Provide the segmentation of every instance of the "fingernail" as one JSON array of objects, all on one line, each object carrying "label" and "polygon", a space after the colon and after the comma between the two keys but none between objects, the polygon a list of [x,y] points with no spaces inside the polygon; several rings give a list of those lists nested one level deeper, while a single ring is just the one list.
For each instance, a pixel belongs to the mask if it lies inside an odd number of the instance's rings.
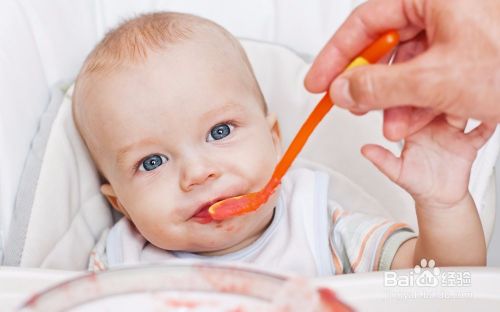
[{"label": "fingernail", "polygon": [[338,78],[332,85],[331,92],[334,99],[337,105],[338,105],[345,108],[353,108],[354,106],[354,102],[352,97],[350,93],[349,82],[349,80],[344,78]]}]

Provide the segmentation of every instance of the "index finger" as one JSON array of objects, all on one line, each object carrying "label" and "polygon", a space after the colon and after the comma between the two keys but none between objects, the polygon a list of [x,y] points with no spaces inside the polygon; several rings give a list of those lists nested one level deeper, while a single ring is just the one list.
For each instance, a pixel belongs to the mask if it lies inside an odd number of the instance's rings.
[{"label": "index finger", "polygon": [[377,39],[384,33],[392,29],[399,31],[402,41],[412,37],[422,28],[417,25],[419,18],[422,14],[421,8],[425,0],[414,0],[410,1],[398,0],[373,0],[365,3],[356,8],[324,47],[316,58],[305,79],[305,85],[307,89],[313,92],[321,92],[326,91],[333,79],[341,73],[352,59],[358,55],[364,48]]}]

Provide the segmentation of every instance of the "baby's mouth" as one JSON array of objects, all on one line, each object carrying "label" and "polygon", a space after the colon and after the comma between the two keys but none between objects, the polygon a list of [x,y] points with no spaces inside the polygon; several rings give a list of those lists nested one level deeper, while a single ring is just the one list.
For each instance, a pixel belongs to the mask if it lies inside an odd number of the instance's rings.
[{"label": "baby's mouth", "polygon": [[199,206],[199,207],[196,211],[191,217],[190,219],[194,221],[202,224],[206,224],[214,221],[215,222],[221,222],[219,221],[215,221],[210,215],[208,210],[211,205],[215,203],[223,200],[232,196],[226,196],[224,197],[220,197],[209,201]]},{"label": "baby's mouth", "polygon": [[211,205],[206,205],[206,207],[203,207],[194,214],[191,218],[194,221],[202,224],[206,224],[211,222],[214,221],[208,211],[208,209],[210,206]]}]

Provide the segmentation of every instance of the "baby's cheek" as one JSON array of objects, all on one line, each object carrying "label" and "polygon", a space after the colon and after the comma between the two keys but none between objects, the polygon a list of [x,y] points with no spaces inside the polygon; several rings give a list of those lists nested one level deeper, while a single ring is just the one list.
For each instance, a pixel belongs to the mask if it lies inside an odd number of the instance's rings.
[{"label": "baby's cheek", "polygon": [[232,232],[235,231],[235,226],[233,225],[229,225],[225,227],[224,226],[224,231],[228,232]]},{"label": "baby's cheek", "polygon": [[264,150],[260,153],[255,153],[256,158],[254,164],[254,174],[261,180],[265,180],[267,181],[270,177],[276,165],[279,160],[277,155],[273,151],[268,149],[269,150]]},{"label": "baby's cheek", "polygon": [[266,163],[269,167],[268,166],[268,170],[274,170],[275,167],[280,160],[282,155],[281,156],[281,152],[278,150],[273,146],[273,147],[269,149],[267,155],[266,159]]},{"label": "baby's cheek", "polygon": [[143,201],[141,208],[136,210],[132,216],[132,221],[141,234],[149,241],[157,245],[169,240],[176,232],[176,225],[172,217],[168,213],[168,209],[162,209],[160,205],[156,205],[149,201]]},{"label": "baby's cheek", "polygon": [[185,248],[185,244],[187,239],[189,239],[187,235],[183,235],[183,229],[178,227],[174,224],[167,222],[163,222],[156,220],[154,228],[153,226],[146,232],[143,235],[147,240],[157,246],[163,249],[170,250],[176,250],[180,249]]}]

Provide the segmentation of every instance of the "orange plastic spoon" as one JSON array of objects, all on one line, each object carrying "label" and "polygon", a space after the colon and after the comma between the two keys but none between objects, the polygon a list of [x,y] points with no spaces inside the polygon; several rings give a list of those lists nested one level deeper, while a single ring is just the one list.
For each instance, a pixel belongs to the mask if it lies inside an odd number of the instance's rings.
[{"label": "orange plastic spoon", "polygon": [[[276,167],[270,180],[264,188],[260,191],[239,196],[226,199],[211,205],[208,211],[214,220],[222,220],[257,210],[260,206],[266,202],[275,189],[280,183],[282,178],[289,168],[315,128],[331,108],[333,104],[327,92],[304,123],[282,158]],[[391,50],[398,44],[399,38],[398,32],[390,31],[377,40],[362,52],[359,57],[352,61],[346,69],[376,62]]]}]

